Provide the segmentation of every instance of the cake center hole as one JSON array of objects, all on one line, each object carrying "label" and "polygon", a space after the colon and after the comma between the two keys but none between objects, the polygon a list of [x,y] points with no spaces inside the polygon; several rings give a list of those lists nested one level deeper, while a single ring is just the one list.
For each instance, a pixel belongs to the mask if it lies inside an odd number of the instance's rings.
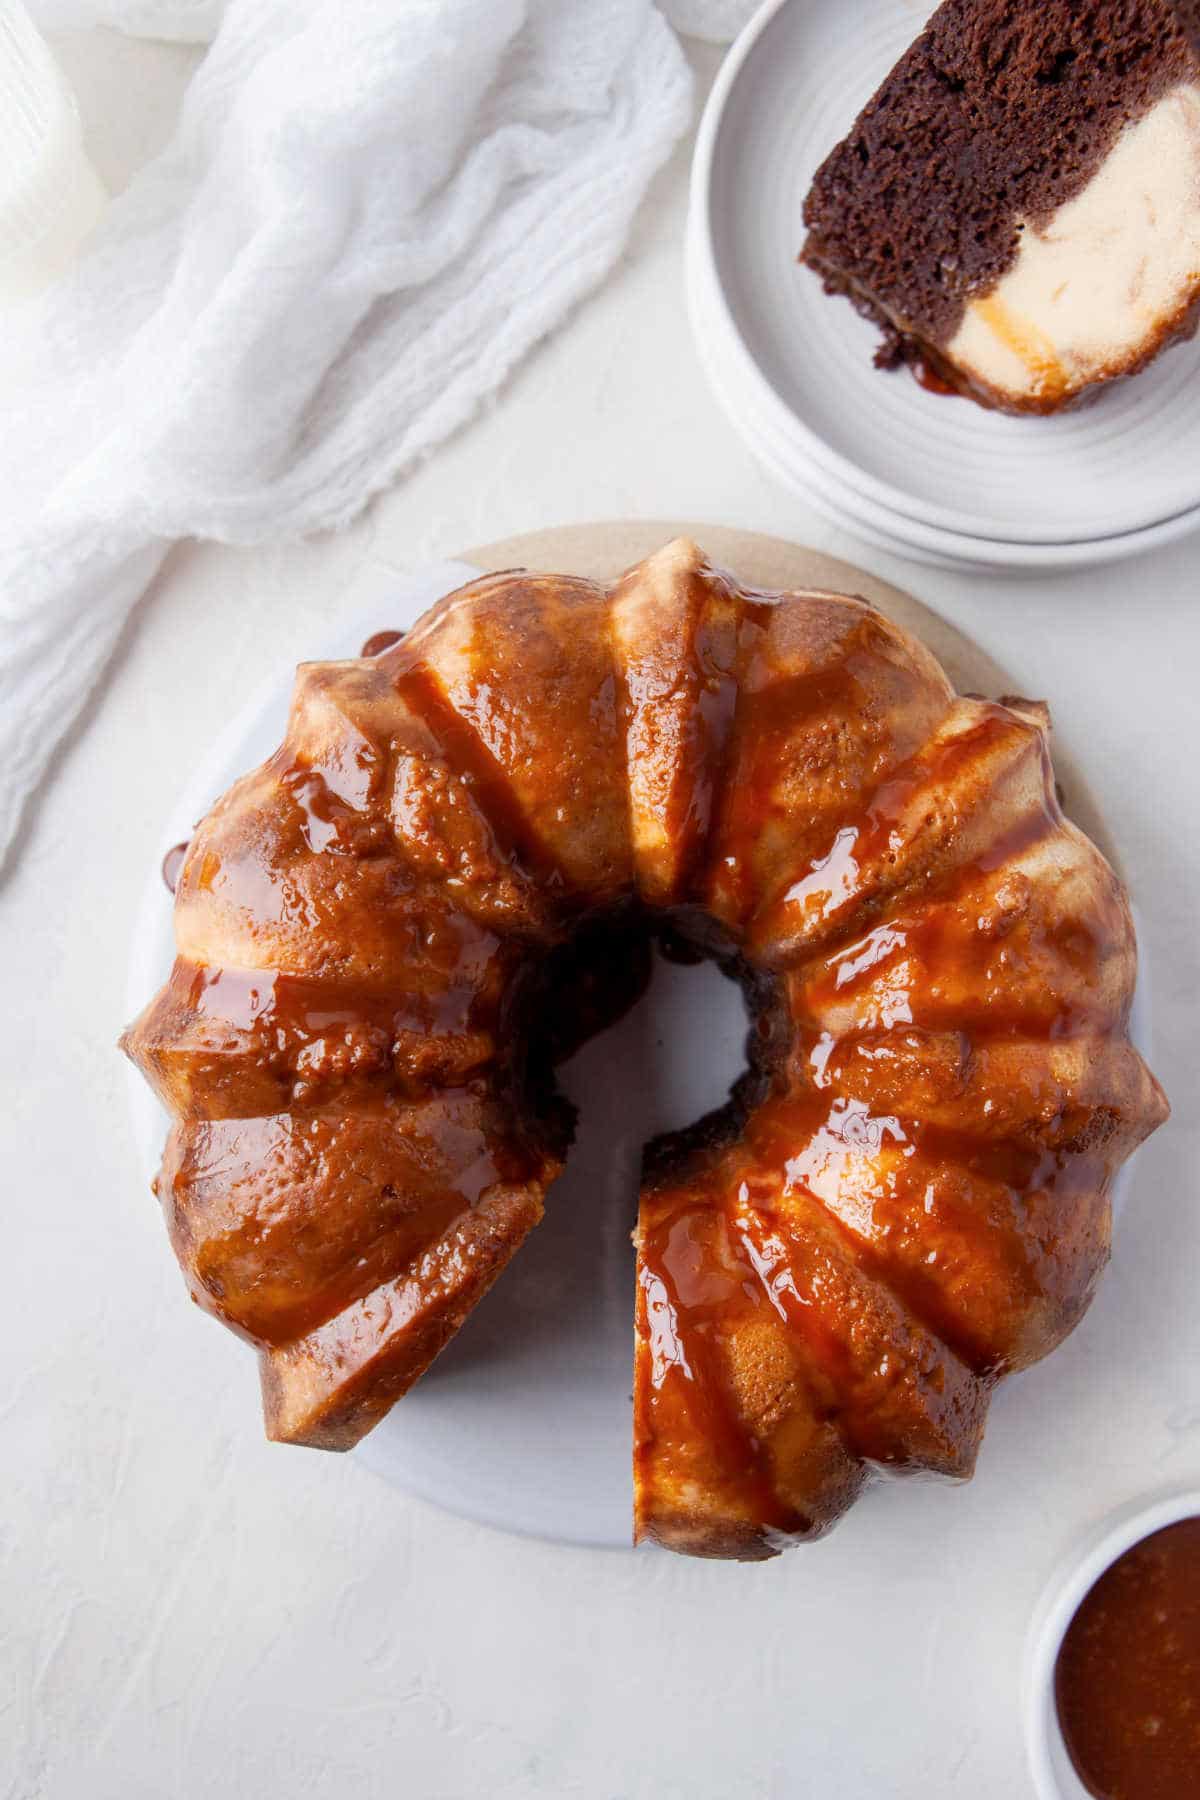
[{"label": "cake center hole", "polygon": [[517,1069],[523,1110],[540,1118],[561,1155],[570,1146],[565,1178],[574,1186],[577,1167],[595,1164],[595,1179],[636,1193],[645,1150],[654,1166],[695,1142],[728,1133],[770,1059],[778,1011],[772,990],[742,964],[733,945],[721,942],[718,926],[704,917],[625,911],[583,923],[572,938],[551,953],[530,981],[512,1025],[526,1049]]},{"label": "cake center hole", "polygon": [[644,1145],[664,1135],[678,1133],[727,1105],[733,1085],[746,1070],[747,1009],[741,988],[710,960],[686,963],[666,957],[656,945],[652,947],[650,981],[640,998],[612,1024],[591,1037],[558,1068],[558,1085],[578,1113],[568,1166],[583,1165],[598,1179],[618,1182],[636,1196]]}]

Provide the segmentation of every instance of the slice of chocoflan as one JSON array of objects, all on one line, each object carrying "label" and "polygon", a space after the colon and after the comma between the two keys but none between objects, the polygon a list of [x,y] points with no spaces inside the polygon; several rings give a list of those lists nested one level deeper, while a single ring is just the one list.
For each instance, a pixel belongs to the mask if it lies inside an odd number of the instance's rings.
[{"label": "slice of chocoflan", "polygon": [[1054,413],[1116,378],[1133,373],[1200,322],[1200,0],[946,0],[818,171],[806,200],[803,261],[886,330],[880,365],[911,362],[984,404],[1016,412]]}]

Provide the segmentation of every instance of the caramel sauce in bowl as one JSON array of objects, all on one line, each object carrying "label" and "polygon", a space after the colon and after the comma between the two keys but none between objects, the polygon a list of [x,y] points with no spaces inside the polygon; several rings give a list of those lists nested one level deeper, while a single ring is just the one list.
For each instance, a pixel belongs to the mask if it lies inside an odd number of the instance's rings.
[{"label": "caramel sauce in bowl", "polygon": [[[1194,1786],[1179,1786],[1161,1752],[1187,1726],[1179,1711],[1191,1700],[1200,1712],[1200,1694],[1183,1694],[1180,1685],[1188,1658],[1196,1590],[1200,1577],[1200,1488],[1135,1502],[1109,1518],[1069,1557],[1048,1588],[1031,1625],[1025,1661],[1023,1699],[1027,1751],[1036,1800],[1177,1800],[1177,1795],[1200,1794],[1200,1764],[1192,1768]],[[1143,1714],[1156,1720],[1159,1729],[1139,1743],[1137,1729]],[[1173,1533],[1147,1548],[1147,1541],[1186,1521],[1192,1522],[1190,1531]],[[1188,1558],[1187,1583],[1169,1565]],[[1147,1677],[1155,1690],[1155,1707],[1147,1713]],[[1140,1552],[1113,1575],[1114,1567],[1136,1547]]]}]

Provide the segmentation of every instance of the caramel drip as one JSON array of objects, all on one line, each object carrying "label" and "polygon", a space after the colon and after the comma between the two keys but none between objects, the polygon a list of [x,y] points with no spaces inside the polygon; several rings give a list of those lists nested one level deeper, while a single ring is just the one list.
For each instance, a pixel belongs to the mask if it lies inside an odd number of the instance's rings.
[{"label": "caramel drip", "polygon": [[[977,1374],[992,1372],[1005,1354],[993,1333],[1046,1297],[1047,1249],[1029,1227],[1031,1201],[1039,1194],[1053,1196],[1056,1217],[1073,1218],[1089,1192],[1102,1204],[1110,1173],[1103,1121],[1094,1147],[1086,1148],[1088,1120],[1065,1122],[1057,1141],[1037,1142],[926,1123],[903,1113],[873,1113],[860,1101],[846,1098],[834,1088],[800,1091],[768,1102],[746,1123],[745,1146],[748,1165],[793,1194],[803,1193],[845,1239],[864,1271]],[[968,1314],[950,1301],[933,1266],[909,1260],[908,1231],[915,1225],[926,1248],[975,1240],[986,1225],[988,1256],[979,1269],[976,1296]],[[962,1177],[946,1192],[938,1177],[950,1169]]]},{"label": "caramel drip", "polygon": [[351,1027],[417,1031],[429,1036],[459,1035],[473,1028],[483,966],[499,940],[460,915],[455,924],[464,931],[462,945],[444,986],[398,992],[347,982],[331,983],[328,978],[292,976],[278,971],[204,967],[183,976],[188,980],[184,1004],[196,1017],[227,1025],[233,1033],[269,1036],[277,1046],[286,1040],[302,1043]]},{"label": "caramel drip", "polygon": [[744,1138],[753,1164],[764,1171],[786,1171],[786,1179],[819,1200],[822,1194],[804,1174],[806,1155],[817,1141],[831,1152],[869,1156],[893,1146],[908,1161],[939,1167],[960,1167],[986,1181],[1006,1187],[1020,1203],[1064,1171],[1065,1152],[1061,1146],[1032,1143],[928,1123],[895,1114],[872,1115],[861,1102],[849,1100],[833,1091],[800,1090],[768,1101],[748,1119]]},{"label": "caramel drip", "polygon": [[706,857],[713,826],[720,813],[727,779],[740,689],[736,653],[733,667],[722,658],[721,630],[702,608],[697,618],[691,650],[701,680],[695,704],[698,722],[694,763],[690,773],[688,810],[682,828],[688,838],[688,853],[679,873],[679,893],[685,895],[695,892]]},{"label": "caramel drip", "polygon": [[950,398],[962,397],[960,390],[943,375],[928,356],[922,355],[909,364],[914,379],[921,388],[935,396]]},{"label": "caramel drip", "polygon": [[[864,913],[877,917],[887,908],[900,905],[918,883],[923,895],[942,897],[979,874],[990,872],[1028,849],[1062,823],[1048,778],[1040,807],[1031,808],[981,856],[930,876],[930,859],[939,849],[936,841],[906,866],[895,837],[907,810],[924,791],[941,796],[953,792],[956,781],[1019,727],[1012,713],[1000,706],[988,706],[979,722],[932,748],[928,744],[887,776],[857,813],[848,815],[840,822],[833,845],[798,880],[795,874],[758,907],[749,924],[752,938],[772,914],[797,903],[817,911],[820,922],[837,920],[836,934],[824,933],[817,955],[828,956],[830,943],[845,944],[860,928]],[[899,866],[898,880],[881,875],[861,886],[861,873],[874,867],[881,871]],[[1040,749],[1044,768],[1049,767],[1044,740]]]},{"label": "caramel drip", "polygon": [[[1004,1371],[1007,1360],[986,1337],[955,1312],[934,1279],[915,1269],[903,1267],[878,1251],[870,1241],[851,1232],[855,1255],[865,1274],[895,1299],[902,1310],[948,1348],[981,1382],[991,1381]],[[825,1207],[825,1211],[846,1231],[845,1225]]]},{"label": "caramel drip", "polygon": [[1012,732],[1016,721],[1006,709],[988,704],[975,724],[932,747],[927,745],[890,774],[872,793],[860,814],[845,818],[842,829],[854,834],[856,859],[860,865],[878,860],[889,850],[890,840],[908,808],[921,790],[929,786],[942,794],[952,790],[958,778]]},{"label": "caramel drip", "polygon": [[[728,730],[720,793],[713,809],[718,838],[726,851],[724,867],[708,871],[710,884],[716,879],[732,896],[738,918],[757,911],[752,853],[765,826],[779,810],[778,786],[785,763],[784,753],[802,725],[816,715],[854,719],[861,711],[863,690],[850,656],[835,663],[772,675],[765,653],[771,625],[781,601],[765,598],[746,601],[739,633],[738,668],[733,717]],[[871,629],[870,614],[854,618],[854,633]]]},{"label": "caramel drip", "polygon": [[611,655],[625,757],[625,780],[633,821],[646,823],[651,844],[640,872],[644,895],[657,905],[687,902],[704,858],[722,783],[728,741],[737,697],[737,640],[743,598],[723,574],[701,560],[694,553],[658,584],[640,612],[635,608],[636,629],[624,621],[625,581],[615,585],[607,612],[606,636]]},{"label": "caramel drip", "polygon": [[1020,361],[1034,384],[1034,391],[1039,398],[1053,400],[1061,398],[1069,386],[1068,375],[1051,340],[1031,321],[1017,314],[996,292],[972,302],[972,308],[998,341]]},{"label": "caramel drip", "polygon": [[563,871],[518,803],[506,772],[469,722],[464,719],[448,699],[432,671],[422,663],[397,672],[393,686],[409,708],[426,725],[450,767],[455,770],[470,791],[492,833],[502,858],[526,877],[551,890],[562,890],[566,884]]},{"label": "caramel drip", "polygon": [[326,1449],[349,1450],[417,1380],[499,1274],[542,1213],[538,1192],[495,1187],[433,1244],[416,1267],[401,1271],[306,1337],[261,1357],[264,1410],[269,1437]]},{"label": "caramel drip", "polygon": [[769,1301],[800,1341],[806,1344],[816,1367],[820,1369],[829,1387],[825,1413],[835,1423],[848,1450],[857,1457],[874,1453],[882,1460],[888,1460],[877,1445],[864,1444],[853,1431],[845,1411],[833,1397],[845,1390],[851,1375],[844,1344],[830,1331],[808,1297],[802,1294],[794,1281],[782,1238],[743,1201],[735,1207],[733,1224]]},{"label": "caramel drip", "polygon": [[[882,1016],[862,1026],[861,1035],[872,1037],[893,1029],[960,1033],[968,1047],[1010,1038],[1060,1042],[1123,1023],[1097,995],[1104,962],[1120,948],[1123,914],[1117,912],[1107,928],[1102,915],[1086,920],[1024,915],[1017,905],[1011,929],[999,901],[991,931],[977,918],[973,932],[962,914],[973,897],[981,911],[992,901],[985,877],[1017,864],[1018,858],[1057,829],[1049,809],[1031,810],[995,849],[960,866],[922,891],[920,911],[908,913],[910,890],[899,890],[893,908],[875,916],[870,929],[857,938],[842,938],[832,952],[826,946],[789,972],[799,1020],[816,1028],[824,1011],[874,993]],[[1075,979],[1060,998],[1034,976],[1038,968],[1065,967]],[[948,986],[936,979],[940,968],[954,971]]]},{"label": "caramel drip", "polygon": [[[838,1221],[854,1243],[861,1262],[913,1318],[944,1342],[980,1378],[990,1378],[1026,1360],[1024,1321],[1037,1321],[1037,1355],[1062,1337],[1077,1313],[1060,1295],[1063,1275],[1084,1295],[1107,1254],[1109,1168],[1104,1150],[1089,1152],[1069,1147],[1029,1153],[1025,1179],[1004,1178],[999,1172],[988,1174],[988,1163],[996,1170],[997,1159],[980,1150],[978,1139],[938,1127],[923,1127],[916,1138],[919,1151],[909,1182],[913,1217],[918,1214],[919,1198],[915,1191],[923,1158],[926,1172],[957,1166],[937,1161],[961,1148],[963,1168],[1006,1189],[1012,1203],[1009,1228],[996,1260],[1005,1281],[1004,1301],[1015,1327],[1001,1343],[978,1309],[952,1305],[935,1271],[902,1261],[842,1219]],[[1102,1250],[1086,1243],[1072,1248],[1059,1241],[1059,1226],[1083,1218],[1088,1195],[1093,1196],[1096,1215],[1104,1220],[1105,1238]],[[1050,1241],[1041,1241],[1026,1222],[1030,1204],[1039,1193],[1052,1197],[1055,1223]],[[958,1222],[964,1238],[976,1236],[980,1218],[966,1208]]]},{"label": "caramel drip", "polygon": [[[811,1352],[814,1366],[827,1380],[826,1409],[853,1455],[878,1463],[927,1468],[949,1474],[968,1474],[982,1430],[988,1389],[942,1337],[917,1318],[918,1333],[911,1334],[899,1300],[888,1282],[876,1279],[861,1257],[861,1246],[837,1217],[813,1199],[812,1207],[825,1228],[796,1230],[782,1213],[777,1220],[739,1197],[734,1226],[773,1306]],[[880,1326],[877,1342],[869,1333],[874,1325]],[[877,1309],[873,1295],[886,1303]]]},{"label": "caramel drip", "polygon": [[295,975],[275,970],[199,965],[177,958],[169,982],[122,1041],[169,1107],[179,1115],[194,1118],[262,1117],[293,1109],[316,1109],[351,1088],[360,1104],[383,1092],[416,1099],[477,1079],[499,1062],[503,1043],[503,1012],[516,954],[463,915],[456,915],[427,927],[421,941],[429,961],[402,986],[359,979]]},{"label": "caramel drip", "polygon": [[641,1232],[638,1275],[641,1336],[647,1340],[653,1398],[646,1409],[653,1423],[652,1435],[635,1446],[635,1475],[641,1491],[652,1490],[656,1438],[695,1438],[711,1457],[718,1486],[732,1499],[737,1512],[755,1525],[782,1531],[805,1531],[810,1524],[779,1498],[766,1445],[752,1435],[731,1393],[720,1338],[739,1305],[757,1304],[753,1271],[729,1257],[717,1258],[708,1236],[714,1230],[725,1233],[725,1215],[686,1196],[678,1207]]}]

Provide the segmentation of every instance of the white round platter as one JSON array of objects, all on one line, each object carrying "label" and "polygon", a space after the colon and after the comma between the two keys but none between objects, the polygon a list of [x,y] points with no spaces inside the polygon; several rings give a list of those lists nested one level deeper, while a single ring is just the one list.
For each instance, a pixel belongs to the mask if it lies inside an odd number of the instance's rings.
[{"label": "white round platter", "polygon": [[908,0],[768,0],[726,58],[705,111],[694,161],[690,229],[696,278],[710,282],[715,326],[739,375],[732,399],[768,419],[799,461],[820,469],[848,503],[854,494],[889,513],[902,540],[916,523],[980,541],[979,562],[1003,562],[1006,544],[1045,546],[1052,567],[1071,561],[1114,559],[1146,546],[1135,534],[1170,525],[1177,535],[1200,524],[1200,340],[1170,350],[1138,379],[1118,385],[1089,406],[1054,419],[1016,419],[924,392],[905,372],[881,373],[871,365],[879,334],[845,302],[825,296],[818,278],[795,261],[803,237],[802,204],[815,169],[923,23],[928,7]]},{"label": "white round platter", "polygon": [[[355,1460],[396,1486],[463,1516],[508,1531],[586,1546],[624,1548],[630,1543],[633,1229],[641,1145],[657,1132],[685,1124],[721,1102],[742,1066],[746,1021],[739,992],[709,964],[685,969],[659,960],[650,993],[614,1030],[591,1041],[561,1072],[563,1088],[582,1109],[580,1130],[564,1174],[549,1195],[545,1220],[426,1376],[353,1453]],[[190,835],[195,823],[234,779],[269,756],[282,737],[296,661],[354,656],[377,630],[410,627],[433,600],[488,567],[559,568],[605,580],[682,531],[750,583],[766,587],[810,586],[862,594],[925,640],[961,689],[999,694],[1013,689],[1003,670],[944,619],[869,573],[777,539],[694,524],[639,522],[561,528],[495,544],[404,575],[381,567],[353,613],[315,641],[286,645],[275,677],[236,715],[192,777],[160,834],[161,853]],[[174,954],[172,904],[157,865],[149,872],[134,938],[128,987],[128,1016],[133,1017],[167,976]],[[158,1169],[166,1117],[140,1076],[129,1068],[129,1096],[145,1182]],[[1063,746],[1056,746],[1056,764],[1071,815],[1106,848],[1103,821]],[[1146,1043],[1145,995],[1140,992],[1135,1035]],[[1021,1380],[1027,1402],[1036,1403],[1036,1388]]]}]

